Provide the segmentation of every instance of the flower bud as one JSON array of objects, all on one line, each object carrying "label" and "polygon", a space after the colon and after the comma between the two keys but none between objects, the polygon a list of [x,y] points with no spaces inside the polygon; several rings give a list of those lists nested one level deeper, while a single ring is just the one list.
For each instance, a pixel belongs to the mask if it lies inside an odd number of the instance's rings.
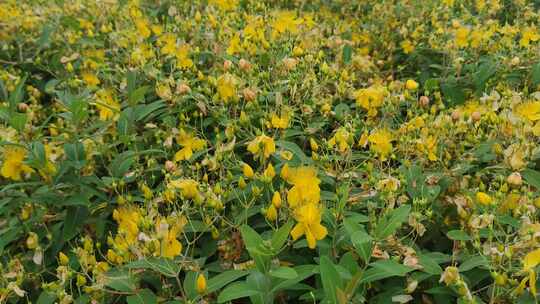
[{"label": "flower bud", "polygon": [[196,289],[199,294],[201,294],[205,293],[207,286],[206,279],[204,275],[203,274],[199,274],[197,278],[196,285]]},{"label": "flower bud", "polygon": [[426,107],[428,106],[430,102],[429,97],[425,96],[421,96],[419,100],[419,102],[422,107]]},{"label": "flower bud", "polygon": [[228,60],[225,60],[223,64],[223,67],[225,71],[229,70],[233,65],[232,61]]},{"label": "flower bud", "polygon": [[182,95],[187,94],[191,92],[191,88],[187,85],[185,83],[181,83],[177,85],[176,89],[176,93],[180,95]]},{"label": "flower bud", "polygon": [[243,71],[249,71],[251,68],[251,63],[243,58],[239,60],[239,68]]},{"label": "flower bud", "polygon": [[510,185],[517,186],[521,186],[522,182],[522,178],[519,172],[514,172],[508,176],[507,181]]},{"label": "flower bud", "polygon": [[255,100],[257,95],[255,91],[254,90],[249,88],[245,88],[242,93],[243,93],[243,96],[246,101],[250,102]]}]

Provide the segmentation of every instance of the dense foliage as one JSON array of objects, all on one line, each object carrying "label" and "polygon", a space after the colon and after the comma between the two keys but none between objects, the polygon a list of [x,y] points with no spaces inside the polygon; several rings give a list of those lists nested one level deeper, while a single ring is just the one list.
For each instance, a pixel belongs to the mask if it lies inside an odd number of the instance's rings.
[{"label": "dense foliage", "polygon": [[376,1],[142,0],[2,0],[0,8],[0,303],[304,303],[537,303],[537,267],[540,262],[540,1],[516,0],[380,0]]}]

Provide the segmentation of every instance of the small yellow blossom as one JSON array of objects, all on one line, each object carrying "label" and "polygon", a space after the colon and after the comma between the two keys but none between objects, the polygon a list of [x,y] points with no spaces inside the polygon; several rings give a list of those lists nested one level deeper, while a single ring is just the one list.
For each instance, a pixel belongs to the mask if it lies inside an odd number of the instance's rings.
[{"label": "small yellow blossom", "polygon": [[197,137],[190,133],[189,133],[182,129],[179,133],[177,140],[178,144],[183,147],[175,155],[174,160],[177,161],[188,160],[192,157],[193,153],[201,150],[206,146],[206,141]]},{"label": "small yellow blossom", "polygon": [[248,144],[247,149],[250,152],[254,155],[257,155],[262,154],[265,159],[267,158],[276,151],[276,147],[273,138],[270,137],[263,134],[259,136],[254,139]]},{"label": "small yellow blossom", "polygon": [[23,163],[27,153],[24,148],[13,146],[4,148],[3,155],[4,155],[3,162],[1,169],[1,175],[5,178],[9,178],[16,181],[20,181],[22,177],[21,175],[24,174],[32,173],[34,170],[27,165]]},{"label": "small yellow blossom", "polygon": [[296,240],[303,235],[305,235],[309,248],[314,249],[316,245],[316,240],[321,240],[325,238],[327,234],[327,229],[321,223],[321,211],[317,204],[310,203],[305,205],[298,208],[295,212],[295,218],[298,222],[295,227],[291,231],[291,235],[295,241]]},{"label": "small yellow blossom", "polygon": [[368,140],[370,144],[371,149],[380,156],[381,160],[386,160],[387,156],[391,153],[393,148],[392,143],[393,138],[391,133],[387,129],[382,129],[374,132],[369,135]]}]

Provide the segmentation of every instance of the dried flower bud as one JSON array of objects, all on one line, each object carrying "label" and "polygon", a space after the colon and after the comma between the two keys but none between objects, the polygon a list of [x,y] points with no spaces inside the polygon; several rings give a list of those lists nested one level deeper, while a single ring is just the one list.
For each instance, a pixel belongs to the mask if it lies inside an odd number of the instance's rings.
[{"label": "dried flower bud", "polygon": [[225,71],[229,70],[233,65],[232,61],[228,60],[225,60],[223,64],[223,67]]},{"label": "dried flower bud", "polygon": [[255,91],[249,88],[245,88],[242,93],[245,100],[249,102],[255,100],[257,95]]},{"label": "dried flower bud", "polygon": [[419,102],[422,107],[426,107],[428,106],[430,102],[429,97],[425,96],[421,96],[419,100]]},{"label": "dried flower bud", "polygon": [[186,94],[191,92],[191,88],[187,85],[183,83],[179,84],[178,85],[176,88],[176,93],[182,95]]},{"label": "dried flower bud", "polygon": [[168,160],[165,164],[165,168],[168,172],[172,172],[176,170],[176,166],[174,162]]},{"label": "dried flower bud", "polygon": [[522,178],[519,172],[514,172],[508,176],[507,181],[510,185],[517,186],[521,186],[522,182]]},{"label": "dried flower bud", "polygon": [[248,61],[244,59],[240,59],[239,64],[239,68],[244,71],[249,71],[251,68],[251,63]]}]

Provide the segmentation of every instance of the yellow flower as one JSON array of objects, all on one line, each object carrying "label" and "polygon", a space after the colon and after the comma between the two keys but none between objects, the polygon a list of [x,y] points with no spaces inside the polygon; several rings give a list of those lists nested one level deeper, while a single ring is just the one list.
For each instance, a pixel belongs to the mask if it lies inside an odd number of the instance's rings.
[{"label": "yellow flower", "polygon": [[59,258],[59,264],[65,266],[69,263],[69,258],[62,252],[60,252],[59,255],[58,260]]},{"label": "yellow flower", "polygon": [[338,146],[338,150],[343,153],[349,149],[349,144],[352,140],[352,134],[348,131],[347,131],[345,127],[340,127],[331,139],[329,140],[328,144],[332,147],[337,144]]},{"label": "yellow flower", "polygon": [[523,269],[524,271],[528,271],[535,268],[539,263],[540,265],[540,249],[536,249],[536,250],[530,252],[524,257],[523,262]]},{"label": "yellow flower", "polygon": [[401,49],[402,47],[404,53],[407,54],[411,53],[415,48],[413,44],[412,44],[410,40],[405,40],[401,42]]},{"label": "yellow flower", "polygon": [[203,274],[199,274],[196,281],[196,290],[199,294],[203,294],[206,291],[207,285],[206,279],[204,275]]},{"label": "yellow flower", "polygon": [[246,176],[248,178],[253,178],[254,174],[254,172],[252,168],[248,164],[244,163],[242,168],[244,176]]},{"label": "yellow flower", "polygon": [[320,198],[320,190],[319,185],[321,180],[317,178],[317,172],[315,168],[306,166],[295,168],[290,168],[287,166],[282,168],[282,177],[289,183],[293,185],[293,187],[287,191],[287,200],[290,207],[293,208],[308,204],[315,204],[319,202]]},{"label": "yellow flower", "polygon": [[275,208],[280,208],[282,202],[280,194],[278,191],[275,191],[273,194],[272,201],[271,201],[273,206],[275,206]]},{"label": "yellow flower", "polygon": [[457,29],[455,35],[455,41],[457,46],[460,47],[467,47],[468,45],[468,39],[470,31],[471,30],[465,27],[461,27]]},{"label": "yellow flower", "polygon": [[388,130],[383,129],[376,131],[369,135],[368,140],[371,143],[370,147],[375,153],[379,154],[382,161],[386,160],[387,155],[391,153],[393,148],[392,143],[391,143],[393,139],[391,134]]},{"label": "yellow flower", "polygon": [[483,192],[477,192],[476,197],[477,200],[480,204],[485,205],[490,205],[493,201],[493,199],[487,194]]},{"label": "yellow flower", "polygon": [[515,110],[518,115],[530,121],[535,121],[540,120],[540,101],[536,101],[534,102],[526,102],[518,105]]},{"label": "yellow flower", "polygon": [[4,156],[3,163],[2,167],[0,171],[2,176],[17,181],[21,180],[21,174],[27,174],[33,172],[33,169],[23,163],[26,156],[26,150],[20,147],[11,146],[5,148],[3,152]]},{"label": "yellow flower", "polygon": [[118,232],[123,234],[128,245],[132,244],[136,242],[139,231],[138,225],[141,219],[139,212],[136,208],[126,207],[122,207],[114,210],[113,213],[113,218],[118,224]]},{"label": "yellow flower", "polygon": [[367,88],[360,89],[355,92],[356,104],[361,107],[368,111],[368,116],[371,117],[375,116],[377,113],[377,109],[383,105],[384,98],[386,94],[385,88],[379,85],[373,85]]},{"label": "yellow flower", "polygon": [[96,99],[97,97],[96,107],[99,112],[99,116],[100,120],[110,120],[108,119],[116,120],[118,119],[121,108],[120,104],[114,99],[111,91],[103,89],[96,92]]},{"label": "yellow flower", "polygon": [[100,84],[100,80],[99,79],[94,73],[87,71],[86,72],[82,72],[82,74],[81,75],[83,80],[87,85],[92,86],[96,86]]},{"label": "yellow flower", "polygon": [[136,18],[134,21],[136,27],[139,35],[144,38],[148,38],[151,34],[151,30],[150,30],[148,22],[145,19],[141,18]]},{"label": "yellow flower", "polygon": [[295,12],[291,11],[282,11],[277,14],[273,22],[270,24],[273,29],[273,36],[275,37],[286,32],[289,32],[293,34],[297,33],[299,24],[302,24],[302,19],[297,19]]},{"label": "yellow flower", "polygon": [[229,43],[229,47],[227,49],[227,54],[232,55],[239,53],[242,51],[240,36],[237,32],[231,39]]},{"label": "yellow flower", "polygon": [[275,143],[273,139],[273,138],[270,137],[263,134],[259,136],[254,139],[248,144],[247,149],[250,152],[254,155],[262,154],[266,160],[266,158],[267,158],[276,151]]},{"label": "yellow flower", "polygon": [[273,128],[287,129],[289,122],[289,118],[287,114],[282,114],[282,116],[281,117],[277,115],[274,112],[271,117],[271,124]]},{"label": "yellow flower", "polygon": [[536,27],[530,26],[525,28],[522,32],[522,37],[520,40],[520,46],[524,47],[528,47],[531,41],[535,42],[539,40],[540,39],[540,35],[539,35],[537,30]]},{"label": "yellow flower", "polygon": [[275,171],[273,165],[270,163],[264,171],[263,174],[264,178],[269,182],[272,180],[275,175]]},{"label": "yellow flower", "polygon": [[192,156],[194,152],[201,150],[205,147],[206,141],[197,137],[190,133],[189,133],[182,129],[179,132],[177,139],[178,144],[183,147],[175,155],[174,160],[176,161],[189,160]]},{"label": "yellow flower", "polygon": [[224,11],[228,11],[234,9],[238,4],[238,0],[210,0],[209,3],[216,6],[221,10]]},{"label": "yellow flower", "polygon": [[270,221],[275,221],[277,218],[277,211],[276,207],[272,204],[271,203],[266,212],[266,218]]},{"label": "yellow flower", "polygon": [[295,211],[295,218],[298,222],[295,227],[291,231],[291,235],[294,241],[303,235],[307,236],[306,237],[307,242],[309,248],[314,249],[316,245],[316,241],[324,239],[327,234],[327,229],[321,223],[321,212],[317,204],[311,203],[303,206],[299,208]]},{"label": "yellow flower", "polygon": [[177,238],[178,233],[182,230],[186,222],[185,218],[182,217],[177,221],[170,227],[165,221],[158,218],[156,227],[159,235],[161,232],[163,237],[160,244],[161,256],[168,258],[173,258],[181,254],[182,249],[182,245]]},{"label": "yellow flower", "polygon": [[419,85],[416,81],[412,79],[409,79],[407,80],[405,85],[407,90],[414,90],[418,89]]},{"label": "yellow flower", "polygon": [[217,90],[220,98],[225,102],[226,102],[235,97],[236,97],[236,89],[235,82],[236,82],[233,76],[227,73],[228,74],[221,75],[217,80]]},{"label": "yellow flower", "polygon": [[177,67],[181,69],[187,69],[192,67],[193,66],[193,62],[189,57],[189,52],[190,48],[189,45],[185,44],[176,49],[175,54],[175,55],[177,62]]},{"label": "yellow flower", "polygon": [[[529,286],[534,297],[536,297],[536,275],[535,268],[540,262],[540,249],[536,249],[536,250],[530,252],[524,257],[523,262],[523,270],[529,273],[529,278],[528,276]],[[522,280],[523,285],[525,284],[527,279]]]},{"label": "yellow flower", "polygon": [[174,180],[169,183],[172,187],[180,189],[183,198],[188,199],[195,199],[199,198],[200,194],[198,188],[198,182],[192,179],[181,179],[177,180]]}]

